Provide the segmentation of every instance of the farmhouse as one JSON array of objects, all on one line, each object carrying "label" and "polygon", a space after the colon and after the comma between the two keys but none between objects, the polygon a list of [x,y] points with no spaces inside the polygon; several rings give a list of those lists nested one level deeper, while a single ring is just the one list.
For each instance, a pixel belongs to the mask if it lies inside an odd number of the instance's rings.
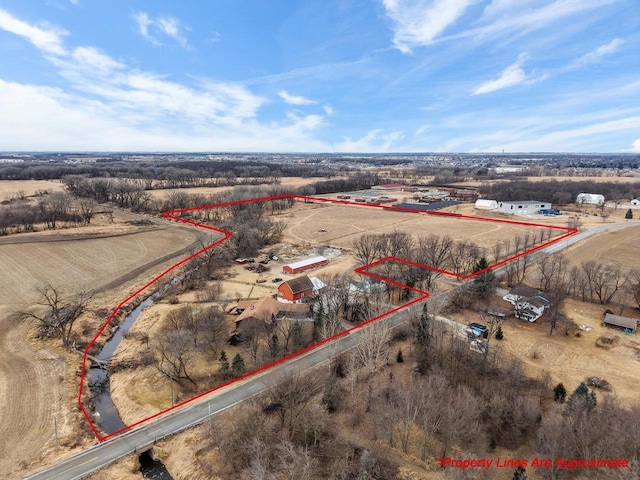
[{"label": "farmhouse", "polygon": [[542,209],[550,209],[552,203],[536,201],[506,201],[504,202],[499,202],[497,210],[503,213],[515,215],[525,215],[536,214]]},{"label": "farmhouse", "polygon": [[306,275],[283,282],[278,288],[278,301],[283,302],[299,302],[306,298],[314,296],[314,284]]},{"label": "farmhouse", "polygon": [[322,256],[317,256],[289,264],[283,266],[283,273],[295,274],[303,271],[311,269],[327,264],[328,260]]},{"label": "farmhouse", "polygon": [[248,328],[254,325],[271,327],[276,320],[287,318],[297,319],[308,318],[309,306],[305,304],[287,303],[282,303],[270,297],[266,297],[255,301],[247,300],[238,302],[237,309],[245,309],[235,320],[236,331],[243,328]]},{"label": "farmhouse", "polygon": [[638,323],[636,319],[614,315],[609,313],[605,314],[604,324],[605,326],[613,328],[621,329],[628,333],[635,333]]},{"label": "farmhouse", "polygon": [[583,193],[579,193],[576,199],[576,204],[580,205],[585,204],[604,205],[605,201],[605,197],[603,195],[599,194]]},{"label": "farmhouse", "polygon": [[549,305],[549,299],[547,294],[536,289],[524,286],[520,286],[514,288],[502,298],[514,306],[514,315],[518,318],[531,322],[535,322],[544,312]]},{"label": "farmhouse", "polygon": [[481,210],[496,210],[498,207],[498,202],[494,200],[486,199],[478,199],[475,203],[475,208]]}]

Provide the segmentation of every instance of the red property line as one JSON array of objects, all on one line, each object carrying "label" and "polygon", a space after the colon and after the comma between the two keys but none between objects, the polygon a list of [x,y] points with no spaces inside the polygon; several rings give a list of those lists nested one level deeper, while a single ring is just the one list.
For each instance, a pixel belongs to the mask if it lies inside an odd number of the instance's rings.
[{"label": "red property line", "polygon": [[[579,229],[505,219],[499,219],[436,211],[427,211],[403,207],[372,204],[363,204],[339,200],[288,194],[277,195],[173,210],[163,212],[162,216],[168,219],[184,223],[221,234],[223,237],[174,264],[123,300],[116,307],[85,349],[82,363],[78,399],[78,404],[97,439],[101,442],[183,406],[213,392],[252,376],[347,334],[421,301],[429,297],[430,293],[369,272],[368,269],[384,262],[394,261],[452,276],[462,280],[468,279],[485,271],[493,269],[552,244],[577,233]],[[355,272],[416,292],[419,297],[330,337],[245,374],[207,391],[107,435],[101,435],[93,423],[89,414],[83,405],[82,398],[89,351],[122,308],[126,304],[177,268],[196,257],[226,241],[232,236],[232,232],[220,229],[180,217],[175,215],[188,212],[218,208],[243,204],[269,201],[282,199],[289,199],[313,202],[346,205],[356,207],[370,208],[419,214],[441,216],[454,218],[559,230],[567,232],[557,238],[548,241],[468,275],[462,275],[452,272],[394,257],[387,257],[355,269]]]}]

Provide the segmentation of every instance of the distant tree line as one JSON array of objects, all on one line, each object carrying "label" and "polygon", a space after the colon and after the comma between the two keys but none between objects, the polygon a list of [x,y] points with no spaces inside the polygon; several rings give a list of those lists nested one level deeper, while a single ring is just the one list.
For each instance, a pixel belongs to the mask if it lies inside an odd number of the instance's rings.
[{"label": "distant tree line", "polygon": [[59,179],[71,175],[80,175],[92,178],[123,178],[144,180],[144,188],[174,188],[190,186],[205,186],[247,184],[277,183],[281,177],[320,177],[329,178],[349,171],[348,167],[316,163],[281,163],[275,164],[258,160],[220,160],[198,161],[177,161],[169,159],[165,161],[130,161],[116,160],[90,163],[72,164],[61,162],[42,162],[32,161],[15,164],[0,164],[0,180],[48,180]]}]

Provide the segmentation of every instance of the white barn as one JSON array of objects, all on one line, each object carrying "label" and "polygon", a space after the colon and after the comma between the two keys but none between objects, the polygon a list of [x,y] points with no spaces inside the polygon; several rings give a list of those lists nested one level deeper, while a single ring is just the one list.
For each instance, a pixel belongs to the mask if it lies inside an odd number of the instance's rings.
[{"label": "white barn", "polygon": [[583,204],[604,205],[605,201],[605,197],[601,194],[579,193],[576,199],[576,204],[582,205]]},{"label": "white barn", "polygon": [[496,210],[498,207],[498,203],[496,200],[482,199],[478,199],[475,203],[475,209],[484,210]]},{"label": "white barn", "polygon": [[536,214],[542,209],[550,209],[552,204],[550,202],[530,201],[512,201],[498,202],[498,211],[508,214],[517,215],[525,215]]}]

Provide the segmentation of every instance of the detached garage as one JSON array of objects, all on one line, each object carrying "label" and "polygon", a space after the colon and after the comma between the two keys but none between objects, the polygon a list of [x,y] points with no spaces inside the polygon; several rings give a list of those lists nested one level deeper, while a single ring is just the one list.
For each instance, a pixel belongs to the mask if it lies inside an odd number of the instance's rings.
[{"label": "detached garage", "polygon": [[294,274],[299,273],[303,271],[315,268],[327,264],[328,260],[322,256],[314,257],[289,264],[283,266],[283,273]]},{"label": "detached garage", "polygon": [[623,330],[627,333],[635,334],[637,326],[637,320],[632,318],[624,317],[611,314],[607,313],[604,320],[604,325],[608,327],[615,328]]}]

